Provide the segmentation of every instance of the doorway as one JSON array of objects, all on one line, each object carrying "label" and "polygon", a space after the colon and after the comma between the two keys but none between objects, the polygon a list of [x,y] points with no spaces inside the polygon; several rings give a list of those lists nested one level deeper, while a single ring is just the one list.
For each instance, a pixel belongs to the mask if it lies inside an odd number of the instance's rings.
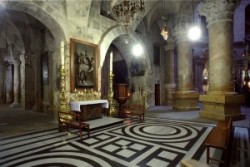
[{"label": "doorway", "polygon": [[155,84],[155,106],[160,105],[160,84]]}]

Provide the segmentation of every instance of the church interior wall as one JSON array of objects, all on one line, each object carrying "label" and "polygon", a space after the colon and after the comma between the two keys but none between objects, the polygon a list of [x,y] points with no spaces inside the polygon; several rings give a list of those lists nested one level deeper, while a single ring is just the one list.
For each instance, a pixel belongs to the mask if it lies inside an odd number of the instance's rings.
[{"label": "church interior wall", "polygon": [[[21,78],[25,78],[21,88],[21,102],[25,108],[43,112],[49,112],[48,107],[58,107],[59,101],[59,92],[60,68],[60,41],[65,41],[65,56],[66,78],[66,89],[68,93],[68,100],[70,100],[70,42],[70,38],[73,38],[92,43],[97,44],[99,48],[98,77],[98,89],[100,91],[103,77],[102,74],[102,67],[107,68],[108,63],[104,63],[108,57],[107,53],[111,46],[112,42],[115,42],[129,69],[134,60],[130,51],[133,43],[126,45],[114,41],[121,36],[127,32],[116,24],[116,22],[100,14],[100,1],[80,1],[77,4],[72,1],[59,2],[35,1],[23,2],[21,1],[17,3],[9,2],[13,6],[9,7],[31,15],[17,24],[21,34],[24,35],[25,30],[28,36],[23,39],[25,47],[24,48],[23,60],[25,61],[25,66],[21,65]],[[165,104],[165,94],[164,87],[166,75],[165,74],[166,63],[165,53],[162,48],[167,44],[160,35],[159,27],[156,22],[149,27],[147,17],[137,26],[136,30],[132,29],[131,37],[136,37],[132,41],[139,40],[143,44],[145,51],[142,61],[145,68],[145,72],[143,76],[133,76],[128,72],[128,78],[131,88],[138,89],[146,91],[147,96],[147,103],[148,107],[154,106],[154,85],[160,83],[161,87],[161,105]],[[207,43],[194,47],[194,54],[193,66],[195,89],[197,92],[202,93],[202,73],[205,63],[205,59],[204,55],[207,48]],[[234,36],[235,42],[242,42],[245,35],[243,30],[244,28],[244,9],[250,1],[242,1],[241,5],[237,9],[235,13],[235,17],[243,19],[235,19],[234,30],[236,35]],[[42,72],[41,65],[41,55],[48,50],[49,78],[49,83],[44,85],[40,76]],[[154,65],[154,45],[158,45],[160,49],[160,65]],[[0,81],[0,102],[3,101],[3,96],[4,92],[3,87],[4,83]],[[237,55],[242,55],[244,48],[236,49]],[[0,65],[0,70],[5,67]],[[11,76],[11,72],[5,75]],[[3,48],[1,47],[1,55]],[[120,60],[115,59],[115,62]]]}]

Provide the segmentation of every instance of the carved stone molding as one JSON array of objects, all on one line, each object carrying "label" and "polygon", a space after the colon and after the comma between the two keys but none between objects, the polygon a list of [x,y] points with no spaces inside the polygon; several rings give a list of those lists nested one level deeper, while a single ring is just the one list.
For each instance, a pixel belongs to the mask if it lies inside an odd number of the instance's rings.
[{"label": "carved stone molding", "polygon": [[241,0],[206,0],[202,2],[200,7],[198,10],[200,14],[201,15],[205,16],[208,23],[208,25],[213,23],[216,22],[224,20],[232,21],[233,19],[234,11],[237,7],[239,4]]},{"label": "carved stone molding", "polygon": [[164,46],[164,50],[167,51],[174,50],[175,46],[175,43],[173,37],[170,37],[167,42],[167,45]]}]

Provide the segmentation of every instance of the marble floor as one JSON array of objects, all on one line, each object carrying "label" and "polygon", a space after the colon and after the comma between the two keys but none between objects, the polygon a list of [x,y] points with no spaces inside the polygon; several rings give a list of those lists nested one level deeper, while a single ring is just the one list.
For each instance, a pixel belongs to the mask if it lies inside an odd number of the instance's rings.
[{"label": "marble floor", "polygon": [[[203,143],[211,130],[214,126],[214,122],[203,122],[186,120],[186,116],[183,120],[172,119],[156,116],[146,117],[144,122],[140,122],[136,119],[127,119],[123,120],[109,117],[103,117],[103,119],[89,121],[91,133],[89,138],[85,135],[83,140],[80,140],[79,136],[74,133],[65,132],[59,132],[57,128],[57,123],[49,116],[39,113],[33,113],[22,111],[11,111],[1,108],[0,111],[0,167],[20,166],[27,167],[33,166],[40,167],[71,167],[75,166],[84,167],[97,166],[108,167],[110,166],[115,167],[164,167],[168,166],[172,167],[179,166],[182,159],[194,159],[204,164],[206,163],[206,156],[205,148]],[[230,164],[231,167],[247,167],[250,163],[250,142],[249,127],[239,126],[235,126],[234,135],[232,146]],[[214,157],[221,157],[221,152],[212,148],[211,152]],[[210,166],[220,166],[211,161]],[[10,122],[14,120],[18,123]]]}]

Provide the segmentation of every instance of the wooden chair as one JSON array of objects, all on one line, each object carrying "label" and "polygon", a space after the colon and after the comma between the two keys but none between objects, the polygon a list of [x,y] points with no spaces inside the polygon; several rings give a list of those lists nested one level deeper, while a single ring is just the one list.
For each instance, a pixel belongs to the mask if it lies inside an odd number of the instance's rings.
[{"label": "wooden chair", "polygon": [[82,139],[82,130],[85,129],[87,130],[88,136],[89,137],[90,135],[89,124],[82,122],[81,123],[80,114],[81,113],[77,114],[79,113],[67,112],[60,112],[59,110],[58,114],[59,130],[60,131],[62,131],[62,129],[67,129],[68,132],[70,128],[75,128],[79,130],[80,134],[80,138]]},{"label": "wooden chair", "polygon": [[138,116],[141,123],[141,121],[144,121],[145,110],[145,106],[142,104],[125,104],[127,105],[123,105],[122,109],[122,113],[123,117],[125,117]]}]

